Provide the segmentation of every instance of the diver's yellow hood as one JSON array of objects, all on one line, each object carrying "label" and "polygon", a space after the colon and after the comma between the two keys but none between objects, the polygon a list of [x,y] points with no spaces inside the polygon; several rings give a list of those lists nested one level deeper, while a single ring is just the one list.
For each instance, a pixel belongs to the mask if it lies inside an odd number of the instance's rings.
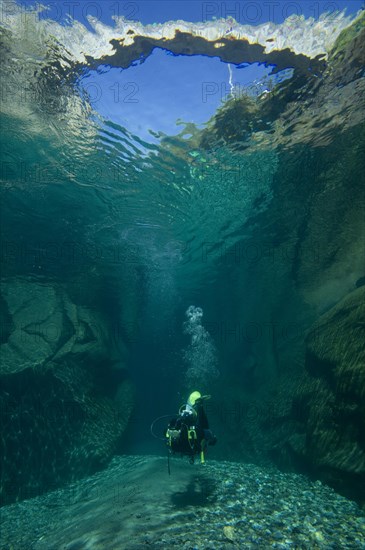
[{"label": "diver's yellow hood", "polygon": [[201,399],[202,396],[201,395],[199,391],[195,391],[190,394],[188,399],[188,403],[190,406],[194,406],[197,400]]}]

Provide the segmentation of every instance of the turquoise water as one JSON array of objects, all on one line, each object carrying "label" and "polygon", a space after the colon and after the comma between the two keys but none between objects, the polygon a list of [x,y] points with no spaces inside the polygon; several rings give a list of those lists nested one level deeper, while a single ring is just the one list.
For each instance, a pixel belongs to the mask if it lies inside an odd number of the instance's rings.
[{"label": "turquoise water", "polygon": [[[94,539],[70,527],[60,544],[53,540],[70,520],[66,516],[48,538],[41,528],[35,540],[29,532],[21,541],[11,522],[18,513],[33,513],[35,525],[43,525],[47,515],[36,516],[33,498],[86,478],[107,467],[114,454],[166,456],[166,444],[151,437],[150,426],[155,418],[176,413],[194,388],[213,396],[205,408],[219,443],[208,450],[208,459],[216,460],[211,476],[217,488],[212,502],[198,499],[199,513],[213,518],[215,498],[220,502],[216,528],[197,538],[178,530],[166,537],[164,498],[180,513],[180,505],[193,513],[196,495],[190,484],[208,483],[195,464],[182,480],[174,499],[163,490],[159,497],[163,510],[150,540],[156,547],[223,548],[232,543],[274,548],[335,548],[330,526],[343,521],[350,534],[338,533],[341,547],[362,548],[363,525],[360,507],[364,503],[363,374],[361,363],[364,352],[359,334],[364,273],[363,113],[364,109],[363,18],[338,13],[315,20],[296,18],[263,27],[228,23],[221,20],[194,24],[174,23],[149,27],[122,20],[93,32],[71,21],[67,27],[8,5],[2,21],[1,246],[2,259],[0,400],[2,416],[1,494],[7,521],[7,548],[95,548],[104,547],[102,529]],[[303,528],[280,539],[275,521],[264,525],[259,499],[248,537],[241,521],[255,488],[240,484],[238,469],[250,467],[261,491],[272,471],[284,490],[279,512],[286,526],[295,520],[285,512],[296,497],[309,509],[308,495],[322,484],[315,511]],[[219,461],[227,461],[235,495],[225,518]],[[129,548],[111,518],[115,548]],[[267,498],[274,515],[278,496],[272,487]],[[148,543],[138,539],[135,519],[130,519],[135,546]],[[321,519],[321,501],[332,509]],[[187,34],[174,40],[175,26]],[[164,434],[164,418],[157,426],[159,436]],[[10,508],[23,500],[28,509]],[[149,506],[145,492],[140,504]]]}]

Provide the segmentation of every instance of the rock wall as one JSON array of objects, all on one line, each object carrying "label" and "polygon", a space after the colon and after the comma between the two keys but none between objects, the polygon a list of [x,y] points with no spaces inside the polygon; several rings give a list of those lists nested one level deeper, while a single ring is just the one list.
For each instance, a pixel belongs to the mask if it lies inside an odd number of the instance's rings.
[{"label": "rock wall", "polygon": [[243,338],[220,343],[221,363],[233,365],[226,372],[220,388],[210,390],[218,396],[223,392],[230,396],[224,407],[231,415],[229,422],[222,423],[218,413],[212,420],[227,441],[225,456],[265,464],[273,462],[285,470],[301,470],[324,480],[348,496],[365,502],[363,483],[365,454],[364,435],[365,389],[363,344],[365,319],[363,306],[364,302],[363,284],[365,239],[364,224],[363,160],[360,150],[365,144],[363,128],[357,128],[336,139],[328,148],[297,154],[292,161],[283,154],[276,178],[276,200],[272,205],[269,219],[261,219],[255,243],[271,244],[271,252],[263,255],[256,265],[243,265],[237,276],[237,293],[235,302],[221,303],[222,316],[236,320],[237,327],[255,327],[243,332]]},{"label": "rock wall", "polygon": [[0,378],[1,432],[1,502],[6,503],[32,496],[93,472],[108,462],[128,422],[133,405],[133,390],[123,363],[116,363],[116,344],[111,336],[110,328],[99,312],[73,303],[62,285],[38,282],[23,278],[13,278],[3,282],[1,286],[2,321]]},{"label": "rock wall", "polygon": [[[364,264],[365,236],[364,151],[365,143],[363,78],[360,78],[364,57],[364,17],[357,27],[343,34],[331,54],[326,72],[307,88],[308,94],[302,103],[295,93],[292,102],[288,99],[275,124],[273,143],[277,144],[278,164],[268,211],[252,215],[246,226],[247,232],[240,249],[259,251],[253,262],[244,256],[240,265],[231,266],[225,273],[227,286],[237,289],[233,299],[214,288],[215,296],[223,295],[216,310],[211,312],[212,319],[220,319],[243,331],[240,337],[220,340],[219,348],[222,365],[232,365],[224,371],[224,378],[211,393],[219,397],[223,393],[226,398],[220,409],[212,410],[212,422],[221,436],[225,457],[263,463],[274,462],[283,469],[304,471],[322,479],[352,498],[365,502],[364,465],[365,461],[364,426],[365,389],[364,366]],[[278,97],[281,101],[286,87],[285,83]],[[252,336],[244,327],[256,328]],[[241,135],[234,135],[232,141],[240,140]],[[229,117],[229,109],[225,107],[224,116]],[[213,131],[220,132],[218,123]]]},{"label": "rock wall", "polygon": [[364,337],[365,319],[365,287],[361,287],[348,295],[329,311],[319,317],[308,335],[306,342],[306,367],[312,378],[308,394],[304,396],[308,412],[308,419],[306,425],[306,457],[316,470],[328,481],[343,490],[348,489],[356,495],[361,493],[365,501],[365,341]]}]

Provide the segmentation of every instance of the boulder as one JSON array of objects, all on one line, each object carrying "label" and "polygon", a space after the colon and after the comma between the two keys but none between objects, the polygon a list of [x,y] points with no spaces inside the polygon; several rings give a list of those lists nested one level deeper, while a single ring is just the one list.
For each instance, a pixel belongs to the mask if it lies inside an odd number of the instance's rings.
[{"label": "boulder", "polygon": [[108,325],[97,312],[72,302],[64,288],[60,285],[15,278],[1,284],[2,324],[1,328],[0,399],[2,425],[1,454],[3,458],[0,485],[3,504],[39,494],[93,472],[108,462],[128,422],[133,405],[133,390],[123,364],[117,362],[115,348]]}]

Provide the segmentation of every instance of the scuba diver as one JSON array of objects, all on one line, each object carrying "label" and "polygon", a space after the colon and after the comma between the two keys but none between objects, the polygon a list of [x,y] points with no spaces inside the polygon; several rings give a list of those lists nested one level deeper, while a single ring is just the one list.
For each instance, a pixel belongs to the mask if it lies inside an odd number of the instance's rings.
[{"label": "scuba diver", "polygon": [[217,438],[209,428],[208,420],[203,405],[204,401],[211,397],[208,395],[202,395],[197,391],[193,391],[190,395],[186,404],[182,405],[179,410],[179,414],[169,422],[168,426],[165,433],[166,443],[169,450],[169,454],[179,453],[190,457],[190,463],[194,463],[194,459],[195,455],[200,455],[200,463],[205,465],[205,454],[207,445],[215,445]]}]

